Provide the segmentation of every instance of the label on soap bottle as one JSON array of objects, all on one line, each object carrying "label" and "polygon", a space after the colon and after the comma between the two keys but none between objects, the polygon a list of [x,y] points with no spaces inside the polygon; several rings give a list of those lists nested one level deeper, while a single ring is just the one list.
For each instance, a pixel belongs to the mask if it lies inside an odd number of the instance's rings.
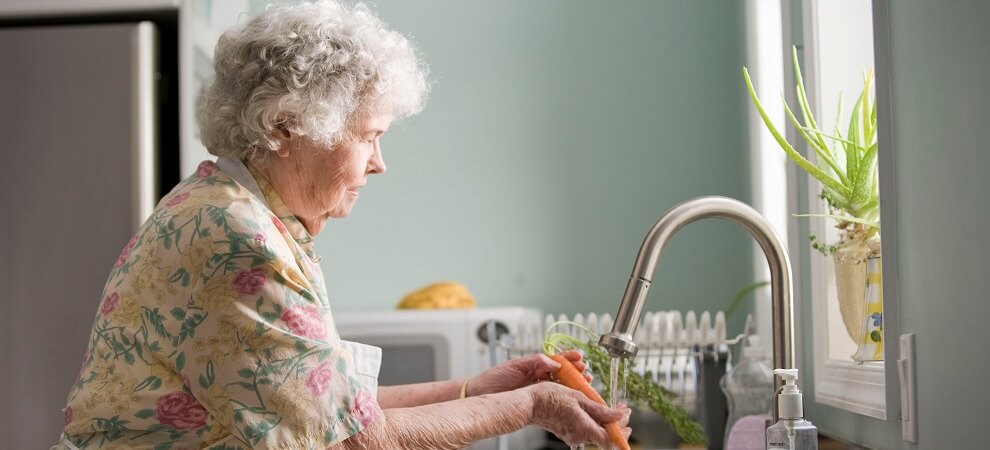
[{"label": "label on soap bottle", "polygon": [[789,450],[790,446],[786,436],[776,436],[767,436],[767,450]]}]

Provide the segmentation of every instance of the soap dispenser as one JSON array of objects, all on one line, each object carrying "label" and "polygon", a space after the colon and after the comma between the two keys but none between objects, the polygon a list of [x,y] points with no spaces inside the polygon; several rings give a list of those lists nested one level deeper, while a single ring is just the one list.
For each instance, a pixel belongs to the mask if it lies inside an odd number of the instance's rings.
[{"label": "soap dispenser", "polygon": [[803,419],[803,400],[802,395],[796,384],[798,377],[798,369],[775,369],[773,374],[781,376],[785,384],[780,389],[776,397],[776,401],[779,419],[776,423],[767,428],[766,433],[767,450],[818,450],[818,441],[817,428],[810,422]]},{"label": "soap dispenser", "polygon": [[773,372],[771,366],[763,361],[766,352],[759,342],[759,336],[748,336],[741,352],[742,356],[739,362],[721,378],[720,385],[726,397],[728,406],[728,416],[725,429],[724,446],[725,450],[734,450],[759,448],[765,438],[765,432],[773,404],[774,391]]}]

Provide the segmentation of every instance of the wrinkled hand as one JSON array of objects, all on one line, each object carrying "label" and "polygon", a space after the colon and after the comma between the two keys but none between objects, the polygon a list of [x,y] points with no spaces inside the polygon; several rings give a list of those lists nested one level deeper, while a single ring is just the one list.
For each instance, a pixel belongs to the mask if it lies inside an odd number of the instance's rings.
[{"label": "wrinkled hand", "polygon": [[618,422],[627,440],[632,431],[628,426],[631,410],[624,403],[612,408],[596,403],[579,391],[554,383],[542,383],[530,388],[534,397],[533,416],[533,424],[551,432],[570,446],[587,443],[593,443],[601,448],[613,448],[603,424]]},{"label": "wrinkled hand", "polygon": [[[543,354],[536,354],[510,360],[484,371],[470,379],[467,386],[467,395],[471,396],[508,391],[551,379],[551,374],[555,372],[560,368],[559,364]],[[585,368],[581,353],[577,351],[567,351],[560,353],[573,363],[579,371],[584,372]],[[591,380],[591,375],[585,374],[586,379]]]}]

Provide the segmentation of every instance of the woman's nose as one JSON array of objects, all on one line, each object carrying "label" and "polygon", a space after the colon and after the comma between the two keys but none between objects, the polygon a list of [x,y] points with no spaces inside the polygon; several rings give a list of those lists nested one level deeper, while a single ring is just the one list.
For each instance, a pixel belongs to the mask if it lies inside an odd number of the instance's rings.
[{"label": "woman's nose", "polygon": [[376,148],[369,162],[369,172],[372,173],[382,174],[386,172],[387,168],[380,148]]}]

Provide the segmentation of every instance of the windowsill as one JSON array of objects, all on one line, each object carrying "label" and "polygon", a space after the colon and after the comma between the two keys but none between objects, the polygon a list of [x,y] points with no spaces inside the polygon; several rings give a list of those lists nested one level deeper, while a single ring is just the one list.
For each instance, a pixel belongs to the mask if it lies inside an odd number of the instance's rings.
[{"label": "windowsill", "polygon": [[815,402],[839,408],[855,413],[886,420],[885,373],[884,362],[877,362],[857,363],[849,361],[830,360],[823,362],[816,362],[815,387]]}]

